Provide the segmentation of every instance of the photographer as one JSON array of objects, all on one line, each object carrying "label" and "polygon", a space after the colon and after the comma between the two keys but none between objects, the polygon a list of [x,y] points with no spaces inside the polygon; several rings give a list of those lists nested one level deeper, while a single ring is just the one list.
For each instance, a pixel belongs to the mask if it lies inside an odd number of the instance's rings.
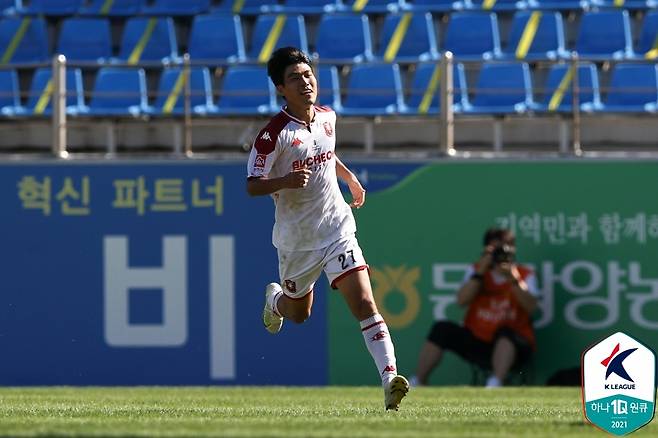
[{"label": "photographer", "polygon": [[457,303],[467,308],[463,326],[450,321],[439,321],[434,324],[421,350],[414,383],[418,385],[426,385],[431,372],[439,363],[445,350],[451,350],[466,360],[493,371],[486,384],[487,388],[501,386],[513,366],[522,364],[529,359],[535,348],[535,338],[530,317],[537,305],[538,292],[534,273],[528,268],[515,262],[515,237],[509,229],[489,228],[484,235],[484,249],[479,260],[467,271],[463,284],[457,293]]}]

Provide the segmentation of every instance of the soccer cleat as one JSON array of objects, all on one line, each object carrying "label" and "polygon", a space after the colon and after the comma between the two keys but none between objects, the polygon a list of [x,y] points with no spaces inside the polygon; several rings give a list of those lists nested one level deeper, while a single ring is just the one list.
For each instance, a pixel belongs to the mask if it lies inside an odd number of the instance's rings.
[{"label": "soccer cleat", "polygon": [[409,390],[409,383],[404,376],[398,375],[392,379],[384,390],[385,394],[385,402],[386,410],[393,410],[398,411],[401,400],[405,397]]},{"label": "soccer cleat", "polygon": [[283,318],[275,313],[269,303],[273,302],[272,297],[277,294],[282,293],[282,290],[279,284],[275,283],[271,283],[266,286],[265,293],[265,304],[263,312],[263,322],[266,329],[269,333],[274,334],[279,332],[283,323]]}]

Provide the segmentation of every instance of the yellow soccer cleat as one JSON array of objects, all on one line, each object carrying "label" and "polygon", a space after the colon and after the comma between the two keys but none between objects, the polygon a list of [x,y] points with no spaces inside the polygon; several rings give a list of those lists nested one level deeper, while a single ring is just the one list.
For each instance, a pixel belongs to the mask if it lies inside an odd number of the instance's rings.
[{"label": "yellow soccer cleat", "polygon": [[385,404],[386,410],[393,410],[398,411],[401,400],[405,397],[409,390],[409,383],[404,376],[398,375],[392,379],[384,390],[385,394]]}]

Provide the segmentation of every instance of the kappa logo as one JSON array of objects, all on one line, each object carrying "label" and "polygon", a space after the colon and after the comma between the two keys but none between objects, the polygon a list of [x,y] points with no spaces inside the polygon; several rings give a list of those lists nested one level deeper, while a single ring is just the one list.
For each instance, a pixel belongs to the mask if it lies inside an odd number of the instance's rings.
[{"label": "kappa logo", "polygon": [[290,280],[285,280],[285,286],[288,291],[292,293],[296,293],[296,284],[294,281]]},{"label": "kappa logo", "polygon": [[385,331],[380,331],[374,335],[371,339],[371,341],[378,341],[383,339],[386,338],[387,334],[387,332]]},{"label": "kappa logo", "polygon": [[254,166],[255,167],[260,168],[264,168],[265,166],[266,159],[266,155],[262,154],[257,154],[255,159]]},{"label": "kappa logo", "polygon": [[601,361],[601,364],[607,368],[605,378],[606,380],[613,373],[626,380],[634,383],[634,381],[623,366],[623,361],[632,353],[638,349],[636,348],[629,349],[619,353],[615,358],[615,355],[620,351],[620,345],[618,342],[612,352],[608,357]]},{"label": "kappa logo", "polygon": [[396,372],[396,367],[392,365],[387,365],[384,369],[381,374],[383,375],[386,373],[392,373]]},{"label": "kappa logo", "polygon": [[271,137],[268,131],[265,131],[260,138],[262,140],[264,140],[271,141]]},{"label": "kappa logo", "polygon": [[295,147],[300,145],[303,144],[303,141],[297,138],[294,138],[291,144],[292,147]]}]

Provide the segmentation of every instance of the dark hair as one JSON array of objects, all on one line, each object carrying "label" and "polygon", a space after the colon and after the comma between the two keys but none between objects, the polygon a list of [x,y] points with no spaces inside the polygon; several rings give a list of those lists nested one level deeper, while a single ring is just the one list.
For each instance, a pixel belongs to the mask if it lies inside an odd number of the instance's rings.
[{"label": "dark hair", "polygon": [[504,240],[506,236],[513,236],[512,231],[508,229],[495,227],[490,227],[492,228],[487,229],[485,233],[483,238],[483,242],[484,246],[488,245],[491,242],[495,240]]},{"label": "dark hair", "polygon": [[267,70],[268,74],[275,86],[283,85],[284,81],[284,72],[288,66],[303,63],[307,64],[310,67],[312,67],[309,57],[302,51],[294,47],[285,47],[276,50],[271,56],[267,64]]}]

